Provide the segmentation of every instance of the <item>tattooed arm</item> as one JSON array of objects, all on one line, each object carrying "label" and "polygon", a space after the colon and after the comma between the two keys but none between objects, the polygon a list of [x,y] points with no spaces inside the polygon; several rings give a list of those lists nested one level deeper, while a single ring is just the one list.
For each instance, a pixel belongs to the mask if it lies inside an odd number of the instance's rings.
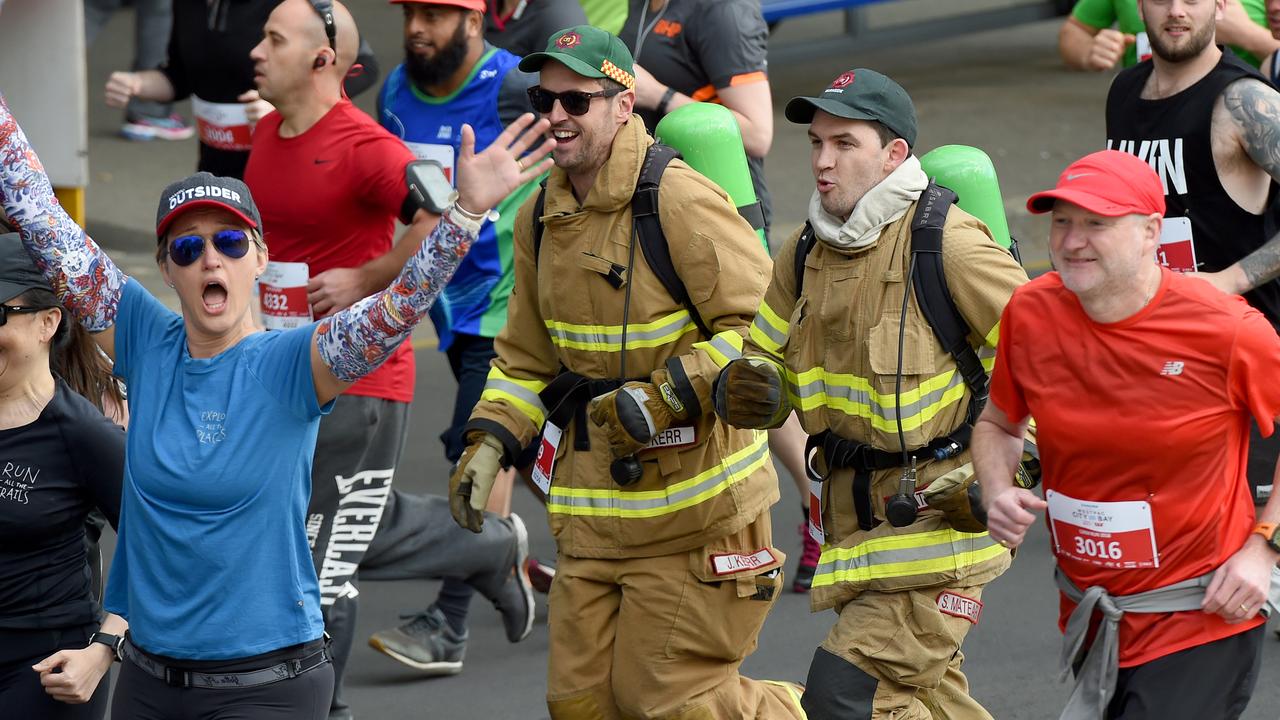
[{"label": "tattooed arm", "polygon": [[[1241,150],[1275,182],[1280,182],[1280,93],[1261,81],[1246,79],[1232,83],[1224,91],[1222,97],[1224,106],[1234,125],[1234,134]],[[1201,273],[1206,278],[1229,293],[1245,293],[1280,276],[1280,233],[1256,250],[1229,267],[1217,273]]]},{"label": "tattooed arm", "polygon": [[63,210],[54,195],[52,186],[37,156],[0,94],[0,203],[9,223],[17,229],[27,250],[55,291],[61,303],[92,333],[100,346],[114,358],[114,322],[126,276]]},{"label": "tattooed arm", "polygon": [[360,378],[378,368],[409,335],[437,298],[477,235],[482,225],[458,212],[459,206],[470,211],[487,211],[519,186],[536,178],[553,165],[548,156],[555,142],[548,138],[526,154],[534,140],[544,137],[549,124],[527,113],[509,125],[482,154],[474,153],[474,133],[469,125],[464,125],[457,162],[457,202],[445,214],[390,286],[321,321],[315,328],[311,356],[312,374],[320,404],[327,403]]}]

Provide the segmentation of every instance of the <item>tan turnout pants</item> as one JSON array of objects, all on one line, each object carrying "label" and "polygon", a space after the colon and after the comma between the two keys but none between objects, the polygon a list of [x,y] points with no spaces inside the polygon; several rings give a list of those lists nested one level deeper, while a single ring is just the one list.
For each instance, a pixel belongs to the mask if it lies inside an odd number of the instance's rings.
[{"label": "tan turnout pants", "polygon": [[782,586],[782,573],[747,573],[717,581],[711,556],[728,551],[750,554],[764,548],[771,549],[779,565],[785,558],[772,548],[767,512],[740,533],[698,550],[660,557],[611,560],[561,557],[548,599],[550,644],[547,704],[553,720],[726,720],[803,718],[799,686],[789,683],[750,680],[737,672],[743,659],[755,649],[757,635]]},{"label": "tan turnout pants", "polygon": [[810,720],[991,720],[991,715],[969,695],[968,681],[961,670],[964,658],[959,649],[968,631],[980,617],[982,587],[950,588],[938,587],[887,593],[866,591],[839,609],[839,619],[819,648],[810,671],[804,705]]}]

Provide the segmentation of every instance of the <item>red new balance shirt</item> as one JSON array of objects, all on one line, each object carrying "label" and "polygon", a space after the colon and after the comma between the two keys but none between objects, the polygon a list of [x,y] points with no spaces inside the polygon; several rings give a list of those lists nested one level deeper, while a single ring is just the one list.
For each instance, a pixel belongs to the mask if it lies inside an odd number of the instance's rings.
[{"label": "red new balance shirt", "polygon": [[[1046,491],[1096,503],[1147,503],[1154,532],[1154,554],[1147,530],[1146,553],[1158,567],[1125,567],[1110,556],[1122,554],[1107,542],[1054,545],[1059,565],[1078,587],[1101,585],[1112,595],[1130,595],[1214,571],[1244,544],[1254,524],[1254,512],[1245,474],[1250,419],[1255,417],[1264,435],[1269,435],[1280,409],[1280,340],[1265,318],[1240,298],[1223,294],[1202,280],[1163,270],[1160,287],[1146,308],[1126,320],[1106,324],[1094,323],[1053,272],[1017,289],[1003,315],[990,399],[1012,421],[1035,417]],[[1120,629],[1120,666],[1129,667],[1257,627],[1262,619],[1230,626],[1219,616],[1193,611],[1167,614],[1125,614]],[[1062,598],[1059,626],[1063,628],[1074,604]],[[1142,546],[1124,551],[1140,557]]]},{"label": "red new balance shirt", "polygon": [[[344,98],[308,131],[294,138],[281,138],[278,132],[283,118],[277,113],[268,114],[256,127],[245,179],[260,211],[271,260],[307,263],[312,276],[329,269],[357,267],[388,252],[394,244],[395,220],[400,216],[407,194],[405,166],[415,158],[402,142],[380,127],[374,120]],[[410,343],[404,343],[380,368],[345,391],[349,394],[412,402],[415,374]]]}]

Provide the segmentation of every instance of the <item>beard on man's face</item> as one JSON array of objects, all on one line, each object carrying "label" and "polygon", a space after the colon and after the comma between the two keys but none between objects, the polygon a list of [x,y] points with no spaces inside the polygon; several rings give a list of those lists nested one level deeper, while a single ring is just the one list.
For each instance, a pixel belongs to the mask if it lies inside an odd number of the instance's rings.
[{"label": "beard on man's face", "polygon": [[1165,43],[1165,38],[1158,32],[1148,29],[1148,36],[1153,54],[1170,63],[1178,63],[1195,58],[1210,45],[1214,43],[1216,27],[1214,22],[1208,22],[1193,32],[1184,44],[1180,47]]},{"label": "beard on man's face", "polygon": [[438,85],[452,76],[462,65],[467,55],[468,45],[465,22],[460,22],[457,29],[447,45],[438,49],[433,57],[423,57],[413,52],[407,40],[405,44],[405,68],[412,81],[420,88],[424,88]]}]

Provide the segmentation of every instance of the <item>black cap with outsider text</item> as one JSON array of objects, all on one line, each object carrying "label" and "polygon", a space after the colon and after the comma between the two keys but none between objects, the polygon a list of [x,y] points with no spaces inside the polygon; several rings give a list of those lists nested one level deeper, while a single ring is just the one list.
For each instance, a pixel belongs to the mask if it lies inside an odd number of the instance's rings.
[{"label": "black cap with outsider text", "polygon": [[0,303],[5,303],[31,289],[43,289],[52,292],[52,288],[31,258],[24,246],[17,232],[0,234]]},{"label": "black cap with outsider text", "polygon": [[223,209],[234,214],[254,229],[260,229],[261,221],[259,212],[248,188],[241,180],[213,175],[207,172],[199,172],[182,180],[170,184],[162,193],[157,212],[156,231],[158,239],[163,239],[168,228],[180,215],[192,209],[213,207]]},{"label": "black cap with outsider text", "polygon": [[810,124],[817,109],[844,119],[879,121],[914,148],[917,136],[917,120],[913,103],[906,91],[897,83],[885,75],[870,69],[858,68],[840,74],[818,97],[794,97],[785,106],[785,117],[795,124]]}]

